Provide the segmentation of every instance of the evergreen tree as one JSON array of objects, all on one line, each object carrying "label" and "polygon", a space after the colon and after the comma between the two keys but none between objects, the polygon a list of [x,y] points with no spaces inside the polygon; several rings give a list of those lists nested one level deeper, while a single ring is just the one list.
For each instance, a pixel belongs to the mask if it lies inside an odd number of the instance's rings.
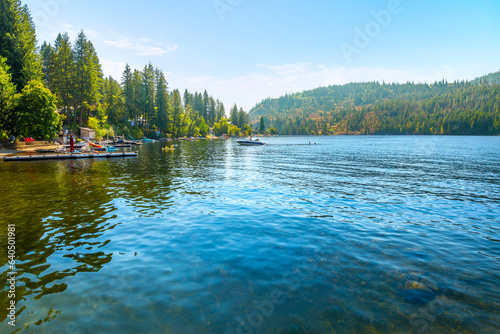
[{"label": "evergreen tree", "polygon": [[182,121],[181,117],[182,113],[182,109],[181,98],[178,90],[177,89],[173,91],[172,96],[172,133],[174,137],[180,137],[182,130]]},{"label": "evergreen tree", "polygon": [[122,80],[123,94],[124,99],[126,116],[127,116],[129,120],[135,120],[134,103],[134,89],[132,72],[130,67],[127,63],[122,76]]},{"label": "evergreen tree", "polygon": [[42,60],[42,69],[43,81],[45,85],[45,86],[50,88],[49,84],[51,79],[50,80],[50,76],[52,71],[51,65],[54,52],[54,50],[51,45],[45,42],[44,42],[40,48],[40,52]]},{"label": "evergreen tree", "polygon": [[208,125],[213,126],[216,120],[216,103],[213,97],[211,95],[210,97],[208,107]]},{"label": "evergreen tree", "polygon": [[117,81],[111,77],[104,79],[102,87],[103,87],[102,97],[103,96],[102,102],[103,110],[108,119],[108,122],[112,124],[123,124],[126,120],[126,116],[125,101],[123,96],[121,87]]},{"label": "evergreen tree", "polygon": [[184,106],[185,108],[189,105],[192,105],[192,96],[186,88],[183,97]]},{"label": "evergreen tree", "polygon": [[236,104],[235,103],[231,109],[230,114],[230,119],[232,124],[236,126],[237,126],[238,122],[238,108]]},{"label": "evergreen tree", "polygon": [[244,128],[247,122],[247,115],[244,111],[243,108],[240,108],[238,112],[238,115],[237,120],[238,120],[236,125],[241,129],[245,129]]},{"label": "evergreen tree", "polygon": [[203,98],[201,93],[195,92],[194,95],[193,106],[192,106],[194,111],[196,111],[201,115],[199,116],[203,116]]},{"label": "evergreen tree", "polygon": [[218,100],[217,99],[216,105],[217,103],[216,114],[216,122],[220,121],[221,119],[226,117],[225,112],[225,108],[223,103]]},{"label": "evergreen tree", "polygon": [[159,129],[164,132],[167,132],[170,125],[170,119],[171,109],[169,96],[168,91],[168,84],[162,71],[158,69],[156,71],[156,101],[157,119],[156,123]]},{"label": "evergreen tree", "polygon": [[145,66],[142,72],[142,81],[143,89],[144,93],[142,103],[142,112],[144,125],[146,130],[152,129],[151,125],[151,121],[154,121],[156,119],[155,108],[155,72],[153,67],[150,62],[147,66]]},{"label": "evergreen tree", "polygon": [[26,5],[22,6],[20,0],[0,0],[0,55],[7,58],[6,62],[12,77],[12,81],[16,86],[19,93],[30,80],[42,80],[42,68],[36,45],[35,27],[28,9]]},{"label": "evergreen tree", "polygon": [[203,120],[208,120],[208,114],[209,104],[210,102],[208,94],[206,90],[205,90],[203,94],[203,109],[201,113],[201,116],[205,119]]},{"label": "evergreen tree", "polygon": [[260,117],[259,126],[259,132],[260,134],[264,134],[265,132],[265,124],[264,117]]},{"label": "evergreen tree", "polygon": [[9,68],[7,64],[5,58],[0,57],[0,130],[7,130],[7,123],[10,118],[15,106],[17,102],[16,89],[15,85],[12,82],[12,75],[8,72]]},{"label": "evergreen tree", "polygon": [[135,69],[132,75],[132,83],[134,96],[133,99],[133,113],[135,117],[134,122],[142,126],[142,125],[139,121],[142,114],[142,107],[145,93],[142,82],[142,75],[139,70]]},{"label": "evergreen tree", "polygon": [[[87,39],[85,34],[82,29],[79,34],[75,43],[73,52],[75,61],[75,67],[73,84],[74,86],[74,109],[79,111],[79,126],[83,126],[83,119],[84,111],[89,118],[92,112],[96,113],[99,106],[98,104],[101,98],[100,93],[100,87],[102,83],[102,72],[98,57],[92,43]],[[77,119],[77,114],[75,111],[74,126],[76,129]]]},{"label": "evergreen tree", "polygon": [[[44,64],[49,65],[47,70],[44,65],[44,71],[48,72],[47,75],[48,86],[51,90],[58,98],[58,107],[63,109],[67,118],[68,126],[70,119],[70,111],[72,107],[73,97],[73,81],[75,77],[74,72],[75,69],[74,64],[73,51],[72,53],[70,38],[67,33],[57,35],[53,50],[50,45],[44,48]],[[46,61],[46,57],[50,57],[48,62]]]}]

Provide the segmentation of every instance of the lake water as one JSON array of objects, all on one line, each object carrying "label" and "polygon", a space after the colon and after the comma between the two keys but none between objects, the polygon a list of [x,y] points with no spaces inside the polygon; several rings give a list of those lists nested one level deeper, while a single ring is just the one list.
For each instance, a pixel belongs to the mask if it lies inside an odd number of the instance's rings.
[{"label": "lake water", "polygon": [[[344,137],[287,137],[265,138],[266,147],[241,147],[233,140],[181,142],[174,152],[161,151],[166,143],[144,144],[137,158],[68,161],[0,162],[0,248],[2,291],[0,333],[398,333],[499,333],[500,325],[500,137],[442,137],[348,136]],[[8,326],[7,223],[16,225],[17,307],[16,327]]]}]

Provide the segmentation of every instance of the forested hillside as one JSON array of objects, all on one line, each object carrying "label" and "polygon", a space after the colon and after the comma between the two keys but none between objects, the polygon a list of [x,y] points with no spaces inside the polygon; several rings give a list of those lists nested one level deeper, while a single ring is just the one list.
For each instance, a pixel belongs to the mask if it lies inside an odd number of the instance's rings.
[{"label": "forested hillside", "polygon": [[252,109],[249,113],[250,122],[255,123],[263,116],[268,126],[277,128],[280,134],[297,135],[312,134],[438,134],[483,135],[495,135],[500,133],[500,85],[484,83],[480,85],[469,82],[458,82],[450,83],[442,81],[431,85],[408,83],[404,84],[354,83],[338,86],[330,86],[283,96],[277,99],[266,99]]}]

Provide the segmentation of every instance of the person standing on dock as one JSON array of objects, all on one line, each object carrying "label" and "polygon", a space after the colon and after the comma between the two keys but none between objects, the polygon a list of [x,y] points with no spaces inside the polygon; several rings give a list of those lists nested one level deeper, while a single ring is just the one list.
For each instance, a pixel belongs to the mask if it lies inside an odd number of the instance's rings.
[{"label": "person standing on dock", "polygon": [[74,142],[73,135],[70,135],[70,153],[73,154],[74,152]]}]

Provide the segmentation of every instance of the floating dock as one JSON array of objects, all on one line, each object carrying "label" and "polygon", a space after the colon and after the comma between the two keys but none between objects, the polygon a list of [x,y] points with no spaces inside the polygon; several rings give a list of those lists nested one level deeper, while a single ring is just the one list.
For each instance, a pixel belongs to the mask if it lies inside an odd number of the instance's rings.
[{"label": "floating dock", "polygon": [[56,154],[38,155],[16,156],[7,156],[2,159],[5,161],[22,161],[45,160],[56,160],[77,159],[100,158],[107,158],[130,157],[136,156],[139,154],[136,152],[126,152],[124,153],[103,153],[99,154],[95,153],[91,154]]}]

